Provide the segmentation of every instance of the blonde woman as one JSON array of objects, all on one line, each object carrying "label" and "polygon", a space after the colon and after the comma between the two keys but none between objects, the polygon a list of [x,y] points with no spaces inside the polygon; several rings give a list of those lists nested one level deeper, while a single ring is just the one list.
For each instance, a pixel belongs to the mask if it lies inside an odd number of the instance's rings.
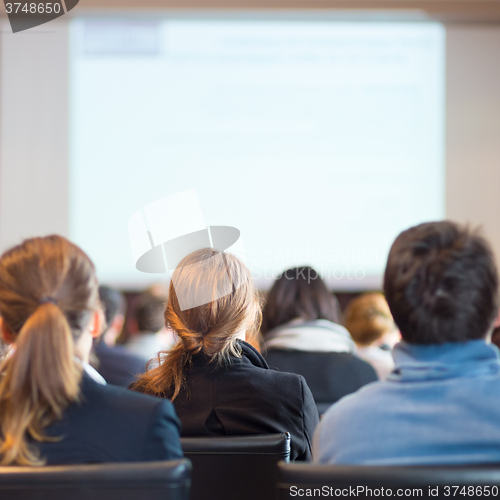
[{"label": "blonde woman", "polygon": [[394,343],[392,339],[399,337],[399,332],[394,322],[388,305],[382,293],[365,293],[354,299],[348,304],[345,313],[345,326],[350,333],[357,346],[357,355],[373,366],[381,380],[385,380],[394,368],[394,362],[390,348],[382,349],[389,344]]},{"label": "blonde woman", "polygon": [[100,334],[100,307],[97,281],[93,264],[82,250],[61,236],[29,239],[0,256],[0,330],[4,339],[13,347],[0,366],[0,465],[29,465],[166,460],[182,458],[178,421],[171,403],[110,386],[88,364],[93,338]]},{"label": "blonde woman", "polygon": [[207,248],[192,253],[183,260],[173,274],[165,314],[166,325],[174,330],[180,340],[169,352],[159,356],[159,366],[141,376],[133,386],[135,390],[171,399],[182,424],[182,436],[239,435],[291,432],[292,459],[307,460],[311,458],[311,438],[318,421],[318,415],[311,392],[302,376],[270,370],[265,360],[245,339],[252,337],[260,329],[261,311],[248,269],[235,256]]}]

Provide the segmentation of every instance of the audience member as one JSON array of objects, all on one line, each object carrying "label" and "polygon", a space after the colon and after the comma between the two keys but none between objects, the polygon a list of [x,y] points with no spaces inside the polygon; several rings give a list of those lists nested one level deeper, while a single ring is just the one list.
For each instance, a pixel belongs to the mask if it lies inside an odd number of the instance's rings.
[{"label": "audience member", "polygon": [[496,319],[495,320],[493,331],[491,337],[491,343],[495,345],[499,348],[500,348],[500,310],[498,315]]},{"label": "audience member", "polygon": [[179,436],[179,423],[171,403],[104,384],[103,378],[88,365],[93,336],[100,332],[101,317],[97,281],[93,264],[82,250],[60,236],[30,239],[4,253],[0,258],[0,329],[4,339],[15,347],[0,366],[0,465],[28,465],[167,460],[182,458]]},{"label": "audience member", "polygon": [[403,339],[394,349],[395,369],[386,382],[372,384],[333,406],[325,415],[315,434],[314,455],[316,461],[323,463],[379,465],[454,464],[500,462],[500,362],[498,349],[487,342],[498,311],[498,277],[494,258],[489,245],[478,233],[448,221],[417,225],[403,232],[396,239],[389,253],[384,280],[385,296]]},{"label": "audience member", "polygon": [[133,301],[131,317],[128,322],[130,336],[124,347],[136,355],[141,357],[146,363],[157,357],[159,352],[167,350],[175,343],[172,339],[172,335],[165,329],[163,316],[167,296],[166,289],[162,286],[156,285],[143,292]]},{"label": "audience member", "polygon": [[[302,376],[270,370],[261,355],[244,340],[259,328],[261,313],[257,297],[248,269],[234,256],[207,248],[194,252],[182,260],[172,277],[165,313],[165,321],[178,335],[179,341],[164,358],[159,359],[160,365],[140,377],[133,389],[172,400],[181,421],[183,436],[236,435],[291,432],[292,459],[308,460],[311,455],[311,436],[318,422],[318,414],[311,392]],[[227,295],[220,296],[224,288]]]},{"label": "audience member", "polygon": [[315,270],[309,267],[287,269],[274,283],[269,293],[264,311],[263,329],[264,341],[264,353],[271,368],[276,368],[283,372],[292,372],[304,376],[314,396],[319,412],[323,413],[330,405],[344,396],[357,390],[366,384],[377,380],[377,376],[372,366],[355,356],[356,347],[348,331],[339,324],[340,313],[337,301]]},{"label": "audience member", "polygon": [[126,307],[126,301],[124,296],[118,291],[102,285],[99,289],[99,293],[101,304],[104,310],[105,318],[105,324],[101,337],[96,340],[95,349],[95,353],[98,359],[98,364],[97,368],[100,373],[108,383],[123,387],[127,387],[136,380],[136,375],[145,372],[145,362],[143,358],[130,352],[122,346],[115,346],[116,339],[120,335],[124,320]]},{"label": "audience member", "polygon": [[380,379],[385,380],[394,368],[394,363],[391,350],[381,348],[385,343],[385,336],[392,336],[394,331],[397,330],[388,305],[382,293],[366,293],[352,300],[348,305],[344,313],[346,327],[357,346],[356,354],[374,367]]},{"label": "audience member", "polygon": [[500,326],[498,326],[494,328],[491,339],[491,343],[500,348]]},{"label": "audience member", "polygon": [[6,357],[8,355],[9,349],[9,345],[0,337],[0,364],[3,360],[5,356]]}]

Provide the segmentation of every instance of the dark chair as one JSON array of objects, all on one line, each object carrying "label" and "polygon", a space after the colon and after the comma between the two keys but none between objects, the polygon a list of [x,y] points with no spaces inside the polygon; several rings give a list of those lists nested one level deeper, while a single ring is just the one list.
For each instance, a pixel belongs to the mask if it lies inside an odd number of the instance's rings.
[{"label": "dark chair", "polygon": [[278,465],[278,499],[282,500],[302,497],[307,498],[307,490],[311,490],[309,496],[338,497],[355,497],[361,499],[372,499],[376,497],[387,497],[440,498],[444,499],[457,498],[477,498],[485,496],[497,497],[500,493],[500,464],[494,464],[463,466],[357,466],[337,465],[289,464],[283,462]]},{"label": "dark chair", "polygon": [[176,500],[189,500],[191,465],[187,459],[173,461],[126,463],[114,463],[62,466],[26,467],[0,467],[0,500]]},{"label": "dark chair", "polygon": [[187,437],[181,438],[181,443],[185,456],[190,459],[193,465],[191,500],[275,500],[276,491],[277,465],[280,460],[288,462],[290,455],[290,436],[288,432],[283,434],[216,437]]}]

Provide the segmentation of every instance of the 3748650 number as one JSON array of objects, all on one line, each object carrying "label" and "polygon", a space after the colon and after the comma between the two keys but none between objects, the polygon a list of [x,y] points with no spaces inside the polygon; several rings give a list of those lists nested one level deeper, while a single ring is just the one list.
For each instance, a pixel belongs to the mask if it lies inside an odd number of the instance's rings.
[{"label": "3748650 number", "polygon": [[38,14],[48,14],[55,13],[57,14],[61,12],[61,4],[56,2],[52,3],[38,2],[40,3],[30,2],[17,2],[13,3],[5,3],[7,13],[9,14],[13,13]]},{"label": "3748650 number", "polygon": [[474,486],[444,486],[444,496],[448,497],[449,496],[454,497],[458,496],[479,497],[483,496],[487,497],[491,496],[494,497],[498,496],[499,492],[499,488],[496,486]]}]

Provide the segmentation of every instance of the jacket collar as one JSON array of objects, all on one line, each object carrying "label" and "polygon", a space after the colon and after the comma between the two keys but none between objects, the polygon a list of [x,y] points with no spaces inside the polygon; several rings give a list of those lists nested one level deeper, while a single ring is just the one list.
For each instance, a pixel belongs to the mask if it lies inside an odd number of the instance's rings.
[{"label": "jacket collar", "polygon": [[238,343],[242,350],[242,358],[239,358],[244,361],[247,360],[253,365],[260,368],[269,369],[269,367],[266,361],[262,356],[253,346],[246,342],[238,339]]},{"label": "jacket collar", "polygon": [[396,368],[387,380],[395,381],[417,381],[434,380],[495,374],[500,372],[500,353],[497,347],[482,340],[424,345],[409,344],[403,341],[396,345],[393,352]]},{"label": "jacket collar", "polygon": [[100,373],[89,364],[80,360],[80,359],[75,356],[75,361],[82,366],[83,370],[83,374],[94,381],[95,382],[100,385],[107,385],[107,384],[106,380],[102,377]]},{"label": "jacket collar", "polygon": [[[241,357],[231,356],[230,364],[250,364],[257,367],[265,369],[270,369],[267,363],[260,353],[252,346],[247,342],[238,339],[236,342],[241,351]],[[205,355],[200,353],[192,357],[193,366],[202,366],[210,364],[210,359]]]}]

